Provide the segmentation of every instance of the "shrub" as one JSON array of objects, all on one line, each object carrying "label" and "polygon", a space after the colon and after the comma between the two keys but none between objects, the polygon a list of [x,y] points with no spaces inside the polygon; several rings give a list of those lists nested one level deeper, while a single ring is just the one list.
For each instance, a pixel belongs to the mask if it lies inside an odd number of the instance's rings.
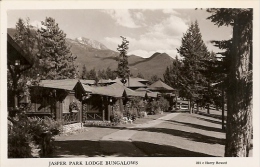
[{"label": "shrub", "polygon": [[140,111],[142,112],[139,112],[139,117],[142,118],[146,117],[147,115],[148,114],[144,111]]},{"label": "shrub", "polygon": [[132,108],[134,107],[130,108],[130,109],[127,114],[127,118],[133,120],[134,121],[138,115],[137,108]]},{"label": "shrub", "polygon": [[163,97],[162,96],[159,100],[159,107],[160,107],[162,111],[167,111],[170,106],[169,102],[168,101],[168,100]]},{"label": "shrub", "polygon": [[[52,156],[51,155],[54,147],[52,146],[53,136],[60,133],[62,125],[60,122],[54,121],[54,120],[50,118],[42,119],[36,117],[32,118],[28,118],[25,114],[23,114],[19,116],[17,120],[13,120],[13,125],[10,129],[9,127],[8,136],[8,157],[11,158],[18,158],[32,157],[32,150],[31,145],[38,145],[40,148],[39,156],[44,157]],[[21,147],[23,151],[16,151],[20,149]]]},{"label": "shrub", "polygon": [[149,102],[145,105],[147,106],[145,107],[148,114],[152,114],[153,115],[158,113],[159,109],[159,105],[157,101],[154,100]]},{"label": "shrub", "polygon": [[123,116],[123,114],[119,111],[114,111],[112,115],[110,117],[110,121],[115,124],[119,124],[120,123]]},{"label": "shrub", "polygon": [[23,128],[15,125],[12,126],[14,127],[9,128],[8,135],[8,157],[11,158],[28,158],[32,157],[31,152],[31,147],[29,146],[32,136],[28,133],[26,133],[26,129]]}]

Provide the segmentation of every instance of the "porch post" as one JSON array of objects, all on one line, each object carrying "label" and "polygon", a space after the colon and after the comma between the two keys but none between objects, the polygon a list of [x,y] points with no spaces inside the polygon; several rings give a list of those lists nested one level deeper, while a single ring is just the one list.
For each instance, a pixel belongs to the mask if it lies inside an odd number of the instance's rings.
[{"label": "porch post", "polygon": [[108,99],[108,107],[107,105],[108,109],[108,116],[107,120],[110,121],[110,117],[111,107],[111,103],[109,97],[107,97]]},{"label": "porch post", "polygon": [[55,108],[56,120],[61,120],[61,116],[60,105],[59,101],[56,101],[55,104]]},{"label": "porch post", "polygon": [[104,104],[105,100],[103,96],[101,96],[102,106],[102,120],[105,121],[105,109]]},{"label": "porch post", "polygon": [[122,98],[119,98],[119,108],[121,113],[123,113],[123,105]]}]

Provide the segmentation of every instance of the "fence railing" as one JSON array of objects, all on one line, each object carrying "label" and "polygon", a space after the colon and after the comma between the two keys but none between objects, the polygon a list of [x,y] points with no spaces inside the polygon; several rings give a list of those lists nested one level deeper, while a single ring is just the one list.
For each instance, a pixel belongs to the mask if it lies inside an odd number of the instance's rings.
[{"label": "fence railing", "polygon": [[75,123],[79,122],[79,113],[77,112],[75,113],[71,112],[69,113],[63,113],[62,115],[62,119],[65,125],[66,124]]},{"label": "fence railing", "polygon": [[90,120],[103,120],[103,118],[102,113],[85,113],[83,120],[83,121]]}]

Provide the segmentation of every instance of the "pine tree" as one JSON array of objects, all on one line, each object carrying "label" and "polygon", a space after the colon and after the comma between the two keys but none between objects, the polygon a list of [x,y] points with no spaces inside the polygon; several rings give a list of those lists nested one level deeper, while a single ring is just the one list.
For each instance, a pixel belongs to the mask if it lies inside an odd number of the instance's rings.
[{"label": "pine tree", "polygon": [[161,79],[156,75],[152,75],[154,76],[151,76],[150,81],[151,83],[155,83],[157,81]]},{"label": "pine tree", "polygon": [[82,79],[87,79],[88,73],[87,68],[86,70],[86,65],[83,65],[82,69],[81,78]]},{"label": "pine tree", "polygon": [[176,56],[172,64],[173,65],[168,66],[166,69],[165,73],[163,74],[164,80],[164,82],[175,89],[179,90],[178,91],[178,96],[180,96],[182,97],[183,95],[181,87],[182,79],[181,73],[183,66],[182,68],[182,63],[178,58],[177,56]]},{"label": "pine tree", "polygon": [[[227,119],[226,134],[225,157],[244,157],[249,156],[250,145],[252,132],[252,75],[253,63],[252,40],[252,33],[253,9],[229,9],[224,8],[220,9],[208,9],[207,11],[213,15],[207,18],[219,26],[226,26],[231,25],[233,28],[233,38],[231,39],[231,43],[225,42],[226,46],[229,46],[227,52],[230,61],[226,61],[229,65],[227,79]],[[228,53],[230,50],[230,54]]]},{"label": "pine tree", "polygon": [[101,79],[108,79],[107,74],[106,76],[106,71],[104,70],[99,70],[98,73],[98,78]]},{"label": "pine tree", "polygon": [[[180,85],[185,97],[189,99],[191,103],[191,107],[192,107],[194,103],[195,102],[202,99],[203,92],[204,92],[208,84],[207,83],[204,76],[201,74],[200,70],[202,70],[205,66],[203,62],[205,62],[202,60],[206,60],[209,59],[209,53],[205,44],[202,39],[202,38],[197,21],[194,22],[196,23],[192,23],[187,31],[184,35],[182,39],[182,43],[179,49],[177,49],[177,50],[181,57],[183,57],[183,66],[180,77],[182,77]],[[192,108],[191,108],[191,112],[192,112]]]},{"label": "pine tree", "polygon": [[203,95],[202,99],[201,99],[200,103],[207,106],[207,113],[210,114],[210,104],[213,104],[213,99],[219,98],[220,89],[218,88],[221,86],[216,86],[212,87],[211,84],[214,84],[218,82],[221,82],[221,75],[218,71],[218,66],[216,54],[212,51],[210,54],[209,58],[205,60],[203,60],[204,66],[200,71],[205,78],[205,79],[207,83],[207,88]]},{"label": "pine tree", "polygon": [[71,54],[70,49],[66,44],[66,34],[61,30],[60,29],[58,25],[53,18],[49,17],[47,17],[44,22],[43,20],[42,23],[42,27],[37,32],[37,36],[39,52],[38,56],[41,68],[41,77],[45,79],[56,79],[75,78],[76,74],[76,68],[77,68],[74,63],[76,57]]},{"label": "pine tree", "polygon": [[130,75],[130,71],[128,65],[128,60],[127,53],[128,49],[129,41],[127,41],[125,37],[121,36],[122,40],[122,44],[117,46],[119,47],[117,49],[120,53],[118,59],[118,64],[117,73],[119,78],[123,78],[121,79],[123,80],[127,79]]},{"label": "pine tree", "polygon": [[142,73],[138,73],[137,76],[139,78],[140,78],[144,79],[144,75],[143,77]]},{"label": "pine tree", "polygon": [[94,67],[93,70],[92,68],[89,72],[89,74],[87,78],[87,79],[92,80],[97,80],[98,77],[96,71]]},{"label": "pine tree", "polygon": [[31,56],[29,57],[33,58],[33,56],[35,48],[35,43],[36,39],[35,38],[35,34],[32,30],[30,24],[29,25],[30,20],[28,17],[25,22],[23,19],[19,18],[17,23],[16,24],[16,33],[14,35],[14,39],[19,45],[23,50],[25,54]]},{"label": "pine tree", "polygon": [[14,70],[14,68],[10,65],[8,63],[8,89],[9,93],[19,95],[20,97],[29,95],[29,86],[35,83],[35,82],[37,78],[37,73],[34,71],[38,71],[37,60],[35,57],[36,50],[35,39],[35,35],[34,30],[33,32],[29,23],[29,18],[27,18],[25,22],[23,19],[19,18],[17,23],[16,24],[16,33],[15,33],[13,38],[16,43],[21,47],[23,51],[32,61],[30,65],[31,66],[26,66],[20,65],[19,68],[19,72],[16,76]]},{"label": "pine tree", "polygon": [[176,57],[178,56],[176,56],[172,64],[173,65],[171,65],[167,67],[165,72],[163,76],[164,76],[164,82],[172,87],[176,89],[179,89],[180,85],[179,86],[180,82],[180,78],[181,78],[180,74],[182,66],[182,65],[181,61]]},{"label": "pine tree", "polygon": [[108,79],[113,79],[111,80],[116,79],[117,75],[115,71],[113,71],[108,67],[106,70],[106,75]]}]

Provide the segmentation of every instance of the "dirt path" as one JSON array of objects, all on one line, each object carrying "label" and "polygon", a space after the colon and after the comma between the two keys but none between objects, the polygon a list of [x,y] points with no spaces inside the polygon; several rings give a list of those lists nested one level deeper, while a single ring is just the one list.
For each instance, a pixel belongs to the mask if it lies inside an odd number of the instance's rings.
[{"label": "dirt path", "polygon": [[75,157],[96,157],[94,156],[101,157],[107,156],[118,157],[141,157],[148,156],[144,153],[133,144],[131,137],[138,132],[137,128],[144,128],[153,127],[165,121],[169,120],[178,115],[177,113],[171,113],[159,118],[154,119],[156,120],[151,120],[142,124],[137,124],[133,126],[124,128],[120,127],[89,127],[88,131],[68,136],[57,136],[55,140],[56,149],[54,157],[74,158]]},{"label": "dirt path", "polygon": [[[136,134],[139,131],[134,129],[139,128],[144,128],[153,127],[163,122],[171,119],[179,114],[180,113],[172,113],[155,120],[153,120],[143,124],[138,124],[132,127],[126,128],[128,129],[120,130],[105,136],[100,140],[100,144],[103,151],[111,155],[112,156],[134,156],[138,157],[143,156],[148,156],[144,153],[133,144],[132,141],[131,137]],[[116,142],[121,145],[116,147],[112,145],[112,142]]]}]

